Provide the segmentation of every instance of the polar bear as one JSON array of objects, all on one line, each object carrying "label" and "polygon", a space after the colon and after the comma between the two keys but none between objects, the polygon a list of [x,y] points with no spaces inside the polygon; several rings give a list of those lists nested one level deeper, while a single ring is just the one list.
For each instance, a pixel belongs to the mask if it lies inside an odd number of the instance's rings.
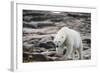
[{"label": "polar bear", "polygon": [[[83,47],[81,38],[80,33],[67,27],[62,27],[57,33],[55,37],[54,38],[54,43],[56,46],[56,51],[57,55],[62,55],[64,56],[62,57],[66,60],[71,59],[74,59],[76,55],[75,55],[77,52],[78,59],[82,59],[82,49]],[[67,50],[66,53],[64,51],[66,49]],[[63,52],[66,54],[63,55]]]}]

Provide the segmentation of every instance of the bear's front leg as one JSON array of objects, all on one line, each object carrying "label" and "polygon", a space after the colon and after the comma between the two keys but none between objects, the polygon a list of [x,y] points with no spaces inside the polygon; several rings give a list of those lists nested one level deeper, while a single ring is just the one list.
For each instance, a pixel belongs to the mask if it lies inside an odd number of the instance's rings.
[{"label": "bear's front leg", "polygon": [[70,44],[67,49],[67,60],[72,60],[73,59],[72,56],[73,50],[73,46]]}]

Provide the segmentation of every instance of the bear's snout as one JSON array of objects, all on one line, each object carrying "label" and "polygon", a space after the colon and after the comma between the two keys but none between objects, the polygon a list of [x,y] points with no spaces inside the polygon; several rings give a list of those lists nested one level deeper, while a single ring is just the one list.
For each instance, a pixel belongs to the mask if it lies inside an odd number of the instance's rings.
[{"label": "bear's snout", "polygon": [[56,45],[56,49],[57,48],[60,46]]}]

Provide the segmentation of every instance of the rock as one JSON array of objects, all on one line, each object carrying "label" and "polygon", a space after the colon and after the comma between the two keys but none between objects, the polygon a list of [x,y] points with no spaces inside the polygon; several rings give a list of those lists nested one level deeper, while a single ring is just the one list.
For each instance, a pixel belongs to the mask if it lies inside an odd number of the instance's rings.
[{"label": "rock", "polygon": [[83,47],[83,51],[86,50],[90,49],[88,48],[90,47]]},{"label": "rock", "polygon": [[87,38],[83,39],[83,43],[84,42],[88,44],[92,43],[91,42],[90,38]]},{"label": "rock", "polygon": [[36,40],[34,39],[41,40],[43,38],[47,38],[45,37],[50,38],[51,38],[55,36],[55,34],[51,34],[47,35],[49,34],[45,35],[39,35],[33,34],[35,35],[23,36],[23,42],[25,42],[31,40]]},{"label": "rock", "polygon": [[26,49],[31,49],[34,45],[33,44],[29,44],[26,42],[23,43],[23,48]]},{"label": "rock", "polygon": [[55,44],[51,41],[47,41],[49,42],[41,42],[39,43],[39,47],[42,47],[47,49],[54,48],[55,48]]},{"label": "rock", "polygon": [[39,28],[50,26],[48,27],[52,26],[56,26],[52,23],[54,22],[46,21],[40,21],[36,22],[32,21],[30,22],[23,22],[23,27],[27,27],[36,28],[34,29]]},{"label": "rock", "polygon": [[[27,10],[23,10],[23,16],[43,16],[44,14],[44,12],[42,11],[37,11]],[[48,12],[49,12],[49,11],[48,10]]]},{"label": "rock", "polygon": [[84,50],[83,53],[83,58],[86,59],[91,59],[91,49],[89,48],[88,50]]},{"label": "rock", "polygon": [[80,13],[70,12],[72,13],[68,13],[68,16],[76,17],[81,18],[81,17],[85,18],[90,17],[90,14],[88,13]]},{"label": "rock", "polygon": [[90,55],[89,55],[84,55],[83,58],[87,60],[92,58],[91,57]]},{"label": "rock", "polygon": [[[34,59],[34,61],[54,61],[56,59],[56,57],[51,57],[47,55],[55,54],[55,51],[51,51],[51,52],[49,52],[47,51],[47,52],[36,53],[38,52],[30,53],[30,52],[24,52],[24,55],[23,56],[26,57],[26,59],[27,59],[31,57],[32,59]],[[29,56],[31,56],[29,57]]]},{"label": "rock", "polygon": [[24,21],[30,22],[32,18],[32,16],[24,16],[23,18],[23,22]]},{"label": "rock", "polygon": [[[29,35],[30,34],[35,35],[33,34],[44,35],[55,34],[59,29],[56,27],[47,27],[45,28],[33,29],[27,28],[23,28],[23,34]],[[44,32],[47,31],[49,32]]]}]

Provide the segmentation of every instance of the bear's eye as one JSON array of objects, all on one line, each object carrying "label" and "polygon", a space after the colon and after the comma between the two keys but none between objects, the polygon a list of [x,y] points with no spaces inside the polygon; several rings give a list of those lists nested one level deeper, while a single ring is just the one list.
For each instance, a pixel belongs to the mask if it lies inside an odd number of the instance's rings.
[{"label": "bear's eye", "polygon": [[58,41],[59,43],[61,42],[59,41]]},{"label": "bear's eye", "polygon": [[63,35],[62,38],[64,38]]}]

